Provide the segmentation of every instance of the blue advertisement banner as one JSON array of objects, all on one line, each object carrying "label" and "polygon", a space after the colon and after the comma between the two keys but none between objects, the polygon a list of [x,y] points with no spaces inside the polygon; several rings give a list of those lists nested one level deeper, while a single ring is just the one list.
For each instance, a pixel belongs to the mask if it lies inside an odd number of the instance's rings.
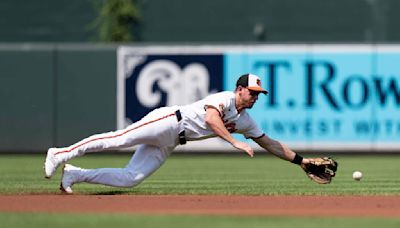
[{"label": "blue advertisement banner", "polygon": [[[137,48],[131,47],[121,47],[118,52],[118,129],[138,120],[156,107],[187,104],[198,100],[212,93],[224,90],[234,90],[237,77],[245,73],[259,74],[263,85],[270,93],[266,96],[261,94],[256,105],[248,112],[267,135],[286,143],[293,148],[334,149],[342,147],[348,149],[369,149],[380,148],[391,149],[400,148],[398,141],[400,137],[400,48],[365,45],[329,45],[300,45],[200,46],[154,46]],[[207,146],[215,150],[218,144],[208,143],[200,145],[203,150]]]},{"label": "blue advertisement banner", "polygon": [[253,109],[249,111],[256,121],[269,136],[286,142],[297,143],[323,143],[327,142],[349,144],[355,145],[376,142],[392,142],[400,137],[400,120],[399,116],[400,96],[400,68],[398,64],[400,59],[400,53],[395,54],[375,53],[371,49],[360,52],[345,51],[292,53],[288,51],[277,53],[266,52],[248,53],[226,53],[225,58],[225,88],[229,90],[234,89],[234,79],[243,72],[251,72],[260,76],[264,85],[269,91],[269,96],[260,96],[259,101]]}]

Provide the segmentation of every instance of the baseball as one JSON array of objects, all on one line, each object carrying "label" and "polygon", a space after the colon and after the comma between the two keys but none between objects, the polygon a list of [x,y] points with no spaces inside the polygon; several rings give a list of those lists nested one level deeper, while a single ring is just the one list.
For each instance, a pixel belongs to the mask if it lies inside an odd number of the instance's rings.
[{"label": "baseball", "polygon": [[360,171],[354,171],[352,176],[354,180],[359,181],[360,181],[363,175],[362,174]]}]

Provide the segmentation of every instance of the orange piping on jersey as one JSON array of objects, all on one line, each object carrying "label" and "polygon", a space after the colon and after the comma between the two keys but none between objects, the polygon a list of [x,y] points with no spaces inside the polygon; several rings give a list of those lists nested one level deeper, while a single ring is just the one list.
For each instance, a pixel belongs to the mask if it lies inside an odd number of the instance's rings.
[{"label": "orange piping on jersey", "polygon": [[147,122],[140,125],[131,129],[129,129],[117,135],[104,137],[92,139],[86,142],[84,142],[70,149],[62,151],[55,153],[55,155],[62,153],[66,153],[70,152],[75,149],[88,143],[99,140],[113,138],[119,137],[127,133],[137,129],[141,127],[157,121],[173,116],[175,116],[175,113],[173,113],[168,115],[167,115],[163,117],[159,118],[158,119]]}]

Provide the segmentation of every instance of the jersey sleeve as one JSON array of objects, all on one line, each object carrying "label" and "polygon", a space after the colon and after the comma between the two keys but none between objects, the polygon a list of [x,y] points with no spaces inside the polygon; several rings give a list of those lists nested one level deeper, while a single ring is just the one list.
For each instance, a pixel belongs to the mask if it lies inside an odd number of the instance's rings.
[{"label": "jersey sleeve", "polygon": [[255,139],[263,137],[265,135],[262,130],[260,130],[255,121],[246,113],[246,117],[244,118],[246,122],[246,126],[243,130],[243,135],[247,138]]},{"label": "jersey sleeve", "polygon": [[223,116],[223,113],[225,109],[231,105],[231,100],[229,96],[225,93],[219,93],[208,96],[205,100],[204,105],[204,107],[205,111],[208,108],[213,108],[217,110],[219,112],[220,116]]}]

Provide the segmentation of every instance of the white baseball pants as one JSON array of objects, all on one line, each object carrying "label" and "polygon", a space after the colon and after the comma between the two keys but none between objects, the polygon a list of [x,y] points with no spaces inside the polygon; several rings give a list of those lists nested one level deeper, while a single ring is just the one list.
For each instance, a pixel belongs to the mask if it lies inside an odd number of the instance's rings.
[{"label": "white baseball pants", "polygon": [[76,177],[76,183],[83,182],[101,184],[119,187],[131,187],[138,184],[160,167],[178,144],[178,135],[183,129],[183,121],[178,122],[177,118],[175,115],[176,107],[164,107],[152,111],[139,121],[129,126],[125,129],[107,133],[94,135],[68,147],[64,148],[57,148],[55,155],[57,160],[63,163],[75,157],[83,155],[88,152],[97,152],[112,149],[124,148],[139,145],[131,160],[125,168],[106,168],[89,170],[85,169],[78,171],[74,171],[74,177]]},{"label": "white baseball pants", "polygon": [[140,145],[137,149],[127,166],[124,168],[111,168],[89,169],[74,170],[73,173],[74,183],[84,182],[89,183],[100,184],[117,187],[134,187],[140,183],[158,169],[165,161],[172,151],[174,147],[169,147],[161,148],[149,145]]}]

